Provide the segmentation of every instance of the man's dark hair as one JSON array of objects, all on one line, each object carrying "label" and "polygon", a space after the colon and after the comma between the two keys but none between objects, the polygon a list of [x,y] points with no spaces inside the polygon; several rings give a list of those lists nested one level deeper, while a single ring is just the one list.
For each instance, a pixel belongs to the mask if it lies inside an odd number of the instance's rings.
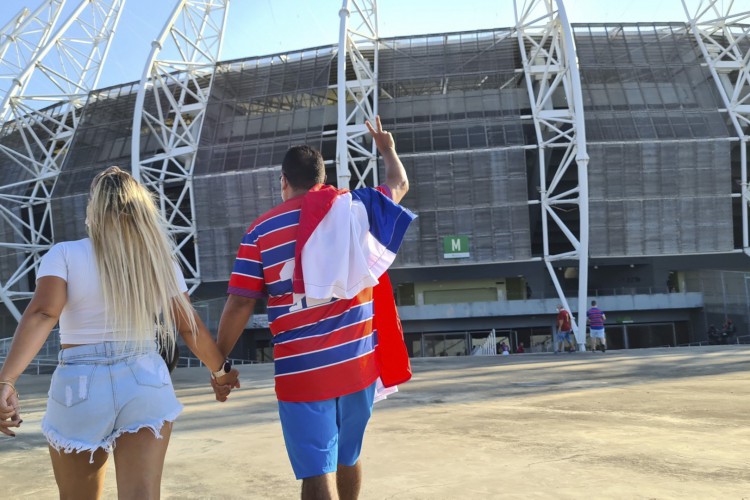
[{"label": "man's dark hair", "polygon": [[591,305],[595,307],[597,305],[597,301],[596,300],[592,300],[591,303]]},{"label": "man's dark hair", "polygon": [[292,146],[286,153],[282,163],[282,173],[286,178],[288,183],[295,189],[309,189],[316,185],[325,181],[325,168],[322,156],[316,149],[306,145]]}]

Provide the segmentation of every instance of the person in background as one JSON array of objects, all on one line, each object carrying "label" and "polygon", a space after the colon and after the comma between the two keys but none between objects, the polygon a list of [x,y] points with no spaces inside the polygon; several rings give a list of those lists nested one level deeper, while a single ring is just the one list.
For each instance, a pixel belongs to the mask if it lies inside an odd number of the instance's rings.
[{"label": "person in background", "polygon": [[520,342],[516,350],[517,355],[518,354],[525,353],[524,343],[522,342]]},{"label": "person in background", "polygon": [[169,371],[157,348],[157,339],[170,356],[176,348],[175,329],[211,372],[218,385],[235,388],[239,386],[237,370],[231,369],[191,305],[182,273],[173,257],[174,245],[150,193],[125,171],[113,166],[94,177],[86,213],[87,239],[56,243],[41,260],[34,295],[20,320],[10,350],[0,372],[0,432],[15,437],[11,429],[22,425],[19,395],[14,385],[42,346],[59,319],[61,348],[59,363],[53,375],[41,431],[47,439],[54,473],[61,499],[101,498],[108,455],[114,453],[118,498],[158,498],[165,456],[173,423],[183,408],[175,396]]},{"label": "person in background", "polygon": [[709,345],[719,345],[721,342],[721,335],[715,325],[711,324],[707,331],[707,335],[709,339]]},{"label": "person in background", "polygon": [[501,355],[506,356],[510,354],[510,350],[508,345],[504,340],[501,344],[500,349],[501,347]]},{"label": "person in background", "polygon": [[736,332],[736,328],[734,324],[731,319],[727,318],[722,328],[721,337],[721,344],[729,344]]},{"label": "person in background", "polygon": [[556,338],[557,350],[554,352],[563,352],[566,343],[570,346],[568,350],[575,353],[576,345],[572,330],[572,323],[570,313],[564,308],[562,304],[557,304],[556,333]]},{"label": "person in background", "polygon": [[606,341],[604,323],[606,319],[606,315],[597,307],[597,300],[591,300],[591,307],[587,312],[587,318],[590,328],[591,348],[592,352],[599,350],[606,353]]}]

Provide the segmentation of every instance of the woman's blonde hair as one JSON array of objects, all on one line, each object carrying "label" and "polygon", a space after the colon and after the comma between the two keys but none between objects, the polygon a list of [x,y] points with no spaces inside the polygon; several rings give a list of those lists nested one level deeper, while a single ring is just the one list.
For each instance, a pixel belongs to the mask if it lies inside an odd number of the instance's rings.
[{"label": "woman's blonde hair", "polygon": [[157,339],[170,356],[174,353],[176,314],[189,325],[194,335],[197,331],[192,305],[179,288],[176,272],[178,268],[174,256],[174,244],[167,232],[165,223],[150,192],[129,174],[117,167],[110,167],[96,176],[92,183],[87,212],[87,231],[92,241],[109,323],[114,329],[116,336],[124,340],[146,344]]}]

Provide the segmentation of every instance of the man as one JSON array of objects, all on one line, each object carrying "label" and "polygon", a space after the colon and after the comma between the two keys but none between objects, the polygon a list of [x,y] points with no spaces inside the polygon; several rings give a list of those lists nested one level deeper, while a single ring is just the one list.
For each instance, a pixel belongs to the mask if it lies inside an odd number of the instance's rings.
[{"label": "man", "polygon": [[569,312],[565,310],[562,304],[557,304],[557,325],[556,342],[558,347],[555,352],[563,352],[566,342],[570,347],[570,352],[575,352],[576,346],[575,339],[572,330],[571,318]]},{"label": "man", "polygon": [[731,319],[727,318],[722,328],[721,337],[721,344],[729,344],[736,332],[736,328],[734,324]]},{"label": "man", "polygon": [[[379,374],[374,352],[377,334],[373,327],[373,285],[369,284],[352,296],[327,293],[328,289],[349,288],[324,273],[347,273],[358,264],[351,251],[342,248],[351,242],[349,224],[335,224],[329,227],[333,232],[315,241],[317,229],[325,225],[327,217],[311,231],[309,222],[322,212],[354,220],[358,209],[369,229],[363,231],[386,233],[393,256],[413,215],[397,204],[409,189],[406,172],[397,155],[391,134],[383,130],[379,116],[375,127],[365,122],[385,165],[385,184],[375,189],[369,188],[343,192],[322,184],[325,180],[324,163],[319,152],[306,146],[291,147],[283,160],[280,180],[283,202],[257,219],[243,238],[229,283],[228,298],[219,324],[218,344],[224,355],[228,355],[247,324],[258,298],[268,298],[269,327],[274,337],[275,384],[284,439],[295,476],[302,481],[302,499],[334,498],[357,499],[363,474],[359,458],[364,432],[372,410],[375,382]],[[326,198],[328,213],[316,201]]]},{"label": "man", "polygon": [[604,313],[597,307],[597,302],[594,300],[591,301],[591,307],[587,312],[587,320],[590,327],[591,349],[594,352],[599,349],[598,345],[601,346],[602,353],[606,352],[606,344],[604,324],[606,317]]}]

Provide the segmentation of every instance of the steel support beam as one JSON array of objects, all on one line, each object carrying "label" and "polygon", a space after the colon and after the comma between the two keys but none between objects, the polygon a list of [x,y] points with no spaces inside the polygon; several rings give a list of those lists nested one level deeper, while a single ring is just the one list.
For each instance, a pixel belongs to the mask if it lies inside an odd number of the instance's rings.
[{"label": "steel support beam", "polygon": [[338,50],[337,84],[338,108],[336,166],[337,174],[337,187],[354,189],[378,184],[377,153],[375,144],[367,138],[366,120],[373,122],[378,112],[378,48],[377,0],[343,0],[340,16],[340,34]]},{"label": "steel support beam", "polygon": [[[585,350],[585,328],[579,328],[586,324],[588,277],[588,187],[586,142],[582,96],[573,34],[567,18],[562,0],[516,0],[514,4],[516,29],[538,145],[538,164],[540,176],[539,199],[528,200],[530,204],[540,204],[543,239],[543,259],[564,308],[571,310],[554,268],[557,261],[578,261],[578,320],[572,319],[579,350]],[[550,248],[550,228],[562,234],[567,242],[565,250],[553,254]],[[561,210],[578,210],[579,224],[577,234],[559,214]]]},{"label": "steel support beam", "polygon": [[66,0],[46,0],[32,13],[26,7],[12,18],[0,32],[0,124],[8,119],[10,91],[16,85],[16,95],[23,93],[32,73],[27,73],[24,80],[20,80],[20,76],[37,53],[44,48],[65,4]]},{"label": "steel support beam", "polygon": [[142,76],[135,106],[132,141],[132,173],[144,185],[157,194],[161,211],[177,244],[178,257],[191,293],[197,288],[201,281],[200,265],[193,186],[193,171],[204,118],[211,90],[215,69],[220,53],[230,0],[178,0],[158,39],[154,41]]},{"label": "steel support beam", "polygon": [[724,2],[717,0],[700,0],[695,11],[690,11],[687,0],[681,0],[692,32],[701,51],[723,101],[726,111],[739,140],[740,157],[742,228],[742,247],[745,254],[750,255],[749,217],[750,189],[748,185],[748,143],[750,139],[750,11],[744,3],[746,10],[737,13],[735,1]]},{"label": "steel support beam", "polygon": [[42,6],[56,12],[42,25],[39,45],[30,47],[31,58],[13,80],[2,103],[4,121],[0,123],[0,157],[18,169],[13,181],[0,187],[0,219],[12,230],[0,242],[0,250],[17,259],[18,267],[12,275],[0,277],[0,297],[17,320],[21,315],[11,300],[30,296],[28,277],[37,268],[39,259],[54,242],[51,206],[52,192],[73,138],[89,93],[95,89],[125,0],[83,0],[52,36],[48,36],[61,7],[60,2],[48,2]]}]

